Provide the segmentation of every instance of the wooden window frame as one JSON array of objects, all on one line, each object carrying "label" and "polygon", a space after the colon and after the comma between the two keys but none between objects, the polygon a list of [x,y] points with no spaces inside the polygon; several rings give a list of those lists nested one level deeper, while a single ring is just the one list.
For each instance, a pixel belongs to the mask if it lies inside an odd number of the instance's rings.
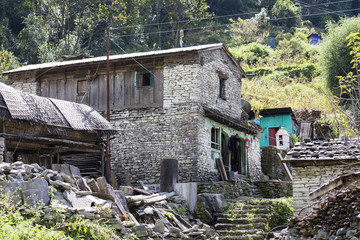
[{"label": "wooden window frame", "polygon": [[221,150],[221,129],[219,128],[212,127],[211,130],[211,134],[210,138],[211,142],[211,148],[216,150],[219,151]]},{"label": "wooden window frame", "polygon": [[219,77],[219,98],[225,100],[226,100],[226,80],[228,79],[221,77]]},{"label": "wooden window frame", "polygon": [[[84,96],[86,94],[87,90],[88,84],[86,79],[78,79],[76,85],[77,83],[76,90],[77,96]],[[82,84],[80,83],[85,83],[85,89],[84,87],[79,85],[79,83]]]},{"label": "wooden window frame", "polygon": [[[136,77],[136,87],[139,88],[146,88],[153,87],[154,85],[154,74],[150,71],[139,71],[141,72],[137,72]],[[144,75],[146,75],[149,74],[150,79],[148,80],[149,82],[148,84],[144,85],[143,79]]]}]

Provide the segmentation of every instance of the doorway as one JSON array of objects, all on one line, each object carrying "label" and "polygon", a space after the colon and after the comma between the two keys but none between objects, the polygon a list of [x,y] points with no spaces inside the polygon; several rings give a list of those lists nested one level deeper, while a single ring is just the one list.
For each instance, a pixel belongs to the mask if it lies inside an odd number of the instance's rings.
[{"label": "doorway", "polygon": [[231,171],[236,172],[243,175],[247,175],[247,157],[245,145],[245,140],[234,136],[229,139],[229,144],[228,144],[230,152],[231,158]]}]

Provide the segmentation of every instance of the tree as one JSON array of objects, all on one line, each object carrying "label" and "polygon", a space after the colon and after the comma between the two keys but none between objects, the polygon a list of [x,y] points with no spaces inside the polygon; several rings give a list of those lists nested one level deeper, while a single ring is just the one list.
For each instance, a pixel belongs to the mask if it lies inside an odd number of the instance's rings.
[{"label": "tree", "polygon": [[[5,50],[3,46],[1,46],[0,53],[0,73],[6,71],[19,67],[20,65],[17,59],[13,54],[13,53],[6,50]],[[0,81],[3,82],[5,81],[5,77],[4,79],[0,74]]]},{"label": "tree", "polygon": [[105,34],[105,30],[109,23],[116,21],[126,21],[125,3],[120,1],[94,0],[96,1],[86,0],[82,1],[74,0],[36,0],[30,4],[31,12],[24,20],[26,26],[20,33],[20,38],[19,51],[25,54],[21,56],[21,61],[31,63],[57,61],[62,55],[74,55],[86,52],[91,52],[91,48],[95,45],[101,43]]},{"label": "tree", "polygon": [[295,4],[290,0],[277,0],[275,4],[273,6],[271,11],[272,13],[272,17],[273,17],[276,24],[290,28],[296,26],[298,26],[301,22],[301,7]]},{"label": "tree", "polygon": [[352,71],[348,72],[346,76],[338,76],[339,81],[340,85],[341,93],[340,99],[341,99],[345,106],[345,110],[349,108],[348,119],[349,117],[350,128],[355,132],[359,130],[360,124],[360,74],[359,70],[360,56],[360,33],[359,32],[355,33],[352,33],[345,38],[348,42],[347,47],[350,48],[350,55],[352,59],[350,63]]},{"label": "tree", "polygon": [[324,40],[321,45],[319,49],[319,55],[317,61],[318,68],[322,77],[325,81],[328,87],[333,93],[338,94],[339,92],[339,82],[337,76],[346,76],[347,73],[351,71],[351,66],[350,62],[353,58],[348,53],[349,51],[347,46],[348,42],[347,43],[346,37],[351,33],[360,32],[360,18],[356,17],[358,18],[342,19],[337,23],[328,23],[327,28],[327,33]]}]

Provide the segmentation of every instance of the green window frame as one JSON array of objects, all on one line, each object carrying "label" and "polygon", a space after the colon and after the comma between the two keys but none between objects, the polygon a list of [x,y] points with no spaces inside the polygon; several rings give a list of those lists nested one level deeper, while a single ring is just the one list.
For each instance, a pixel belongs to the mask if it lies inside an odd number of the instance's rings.
[{"label": "green window frame", "polygon": [[140,71],[142,72],[137,72],[136,77],[136,87],[139,88],[153,87],[154,85],[154,74],[150,71]]}]

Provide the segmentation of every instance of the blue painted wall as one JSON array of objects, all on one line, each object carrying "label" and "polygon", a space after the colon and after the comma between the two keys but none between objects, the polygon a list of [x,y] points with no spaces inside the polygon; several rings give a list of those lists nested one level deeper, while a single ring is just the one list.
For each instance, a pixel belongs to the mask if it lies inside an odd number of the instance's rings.
[{"label": "blue painted wall", "polygon": [[269,128],[278,128],[282,127],[288,132],[290,137],[291,137],[292,134],[296,134],[296,130],[294,126],[293,127],[292,119],[290,114],[286,115],[265,116],[264,116],[260,118],[260,125],[263,129],[261,133],[260,146],[261,147],[265,146],[269,146]]}]

